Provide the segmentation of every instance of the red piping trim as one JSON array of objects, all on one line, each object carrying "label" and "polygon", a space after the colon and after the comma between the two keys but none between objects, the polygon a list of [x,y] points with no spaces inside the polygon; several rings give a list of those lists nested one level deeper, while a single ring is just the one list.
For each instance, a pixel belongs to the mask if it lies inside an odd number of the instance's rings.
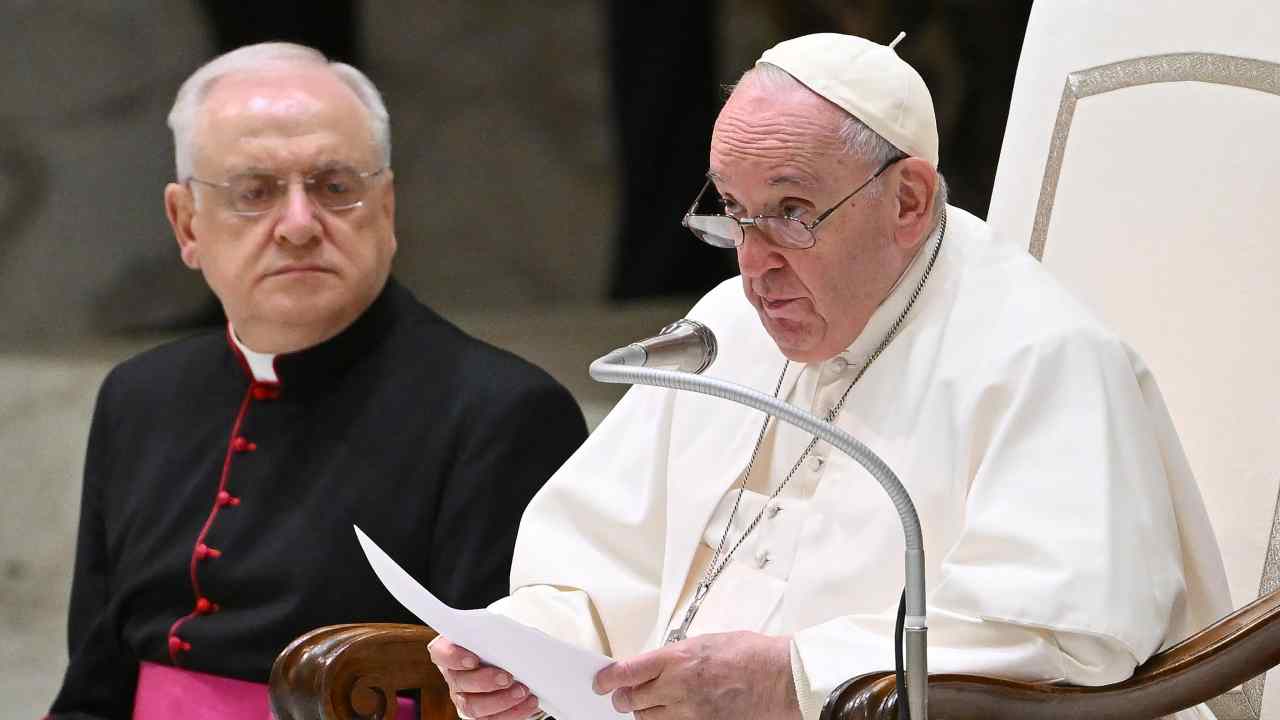
[{"label": "red piping trim", "polygon": [[[189,574],[196,602],[203,596],[198,579],[197,568],[200,561],[198,548],[205,543],[206,537],[222,505],[218,498],[220,493],[225,491],[229,477],[232,459],[235,454],[234,441],[238,437],[252,397],[253,382],[247,389],[234,422],[229,443],[224,458],[224,462],[212,509],[201,530],[192,549],[191,559],[189,565]],[[183,624],[200,614],[194,610],[175,621],[169,629],[168,637],[173,638]],[[171,661],[177,665],[177,649],[171,643],[169,652]]]},{"label": "red piping trim", "polygon": [[178,653],[181,649],[171,642],[176,636],[177,630],[186,622],[196,615],[194,613],[190,613],[175,621],[171,626],[167,637],[170,660],[176,666],[178,663]]}]

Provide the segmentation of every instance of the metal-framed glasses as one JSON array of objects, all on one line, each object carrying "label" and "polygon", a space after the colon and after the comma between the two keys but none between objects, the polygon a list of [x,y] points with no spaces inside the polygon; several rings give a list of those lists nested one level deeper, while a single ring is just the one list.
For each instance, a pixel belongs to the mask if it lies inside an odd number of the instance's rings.
[{"label": "metal-framed glasses", "polygon": [[859,186],[809,223],[794,217],[769,215],[741,218],[726,214],[705,214],[696,212],[703,197],[713,182],[709,178],[682,219],[682,225],[687,228],[699,239],[713,246],[721,248],[733,248],[741,246],[745,239],[746,227],[757,227],[777,246],[790,249],[809,249],[816,243],[815,230],[823,221],[877,178],[891,165],[907,156],[903,155],[885,162]]},{"label": "metal-framed glasses", "polygon": [[[224,182],[216,182],[191,176],[188,181],[220,190],[226,205],[231,212],[243,216],[258,216],[271,212],[280,206],[289,191],[290,180],[267,172],[247,172],[234,175]],[[346,210],[362,206],[364,199],[378,176],[387,170],[387,166],[368,172],[360,172],[350,167],[338,165],[319,170],[303,176],[302,182],[305,193],[317,206],[329,210]]]}]

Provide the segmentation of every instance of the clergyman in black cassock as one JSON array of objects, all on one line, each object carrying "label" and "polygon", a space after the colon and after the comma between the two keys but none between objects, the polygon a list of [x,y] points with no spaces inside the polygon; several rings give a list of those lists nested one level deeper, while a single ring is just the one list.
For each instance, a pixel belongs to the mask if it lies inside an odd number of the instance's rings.
[{"label": "clergyman in black cassock", "polygon": [[[166,204],[185,264],[202,271],[229,316],[228,326],[152,349],[117,366],[102,384],[90,430],[69,622],[69,666],[51,718],[266,718],[266,682],[275,656],[299,634],[341,622],[416,622],[380,585],[360,550],[351,526],[360,525],[442,600],[460,608],[480,608],[507,593],[512,550],[521,513],[534,493],[587,436],[583,416],[570,394],[541,369],[465,334],[426,307],[388,273],[395,248],[389,145],[367,142],[382,105],[373,89],[338,73],[323,57],[301,46],[271,44],[240,49],[211,62],[184,84],[171,117],[178,149],[179,182],[166,187]],[[184,97],[195,97],[200,143],[188,144],[181,119]],[[242,710],[215,713],[185,696],[208,689]],[[184,167],[183,151],[197,149],[193,167]]]}]

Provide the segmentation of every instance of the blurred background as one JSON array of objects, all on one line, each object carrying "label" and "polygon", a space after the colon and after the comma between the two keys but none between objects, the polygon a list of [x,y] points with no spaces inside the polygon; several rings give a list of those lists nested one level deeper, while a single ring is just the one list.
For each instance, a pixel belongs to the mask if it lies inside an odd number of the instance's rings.
[{"label": "blurred background", "polygon": [[703,181],[709,133],[725,89],[766,48],[787,37],[818,31],[853,32],[883,43],[906,30],[897,52],[918,68],[933,92],[941,134],[941,169],[950,181],[952,203],[984,217],[1030,0],[543,0],[537,3],[390,0],[238,3],[215,0],[0,0],[0,285],[0,720],[41,717],[59,685],[65,662],[65,619],[85,436],[97,386],[111,365],[162,340],[222,321],[200,276],[182,267],[162,209],[161,191],[173,175],[172,140],[164,120],[179,83],[200,64],[232,46],[270,39],[298,40],[360,66],[382,90],[391,115],[400,247],[394,272],[415,294],[470,332],[543,365],[575,393],[594,426],[621,393],[616,387],[594,385],[584,373],[589,360],[617,345],[654,332],[735,269],[732,254],[698,244],[678,223]]}]

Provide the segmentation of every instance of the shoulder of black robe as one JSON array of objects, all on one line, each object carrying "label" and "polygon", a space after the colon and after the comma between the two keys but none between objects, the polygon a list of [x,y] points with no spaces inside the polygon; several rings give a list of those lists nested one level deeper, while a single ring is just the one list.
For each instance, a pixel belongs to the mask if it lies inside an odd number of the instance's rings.
[{"label": "shoulder of black robe", "polygon": [[86,465],[69,626],[69,667],[52,712],[56,718],[130,716],[139,662],[151,662],[264,683],[276,654],[295,637],[315,627],[346,622],[417,622],[379,586],[350,529],[357,523],[434,593],[457,607],[481,607],[507,593],[511,555],[520,516],[532,495],[587,436],[581,411],[564,388],[535,366],[469,336],[416,300],[393,279],[368,311],[340,335],[311,349],[277,357],[278,388],[255,383],[222,331],[204,333],[145,352],[116,367],[103,383],[95,410]]}]

